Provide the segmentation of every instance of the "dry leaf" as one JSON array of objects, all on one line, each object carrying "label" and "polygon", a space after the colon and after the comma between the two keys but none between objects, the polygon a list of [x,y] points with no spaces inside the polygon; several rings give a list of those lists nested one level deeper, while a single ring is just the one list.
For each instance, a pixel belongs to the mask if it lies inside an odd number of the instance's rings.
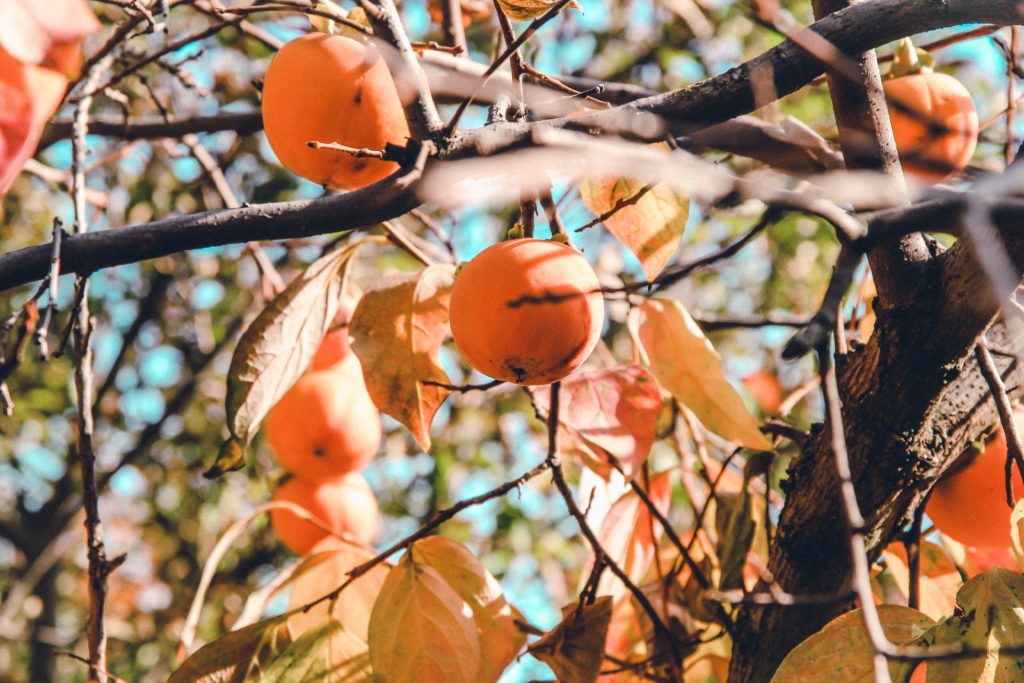
[{"label": "dry leaf", "polygon": [[546,664],[553,670],[561,683],[594,683],[599,675],[604,653],[604,645],[612,614],[612,598],[608,596],[597,597],[593,604],[584,606],[579,612],[574,604],[563,609],[563,621],[552,630],[528,648],[530,654]]},{"label": "dry leaf", "polygon": [[[640,582],[647,573],[664,530],[635,491],[630,490],[615,501],[598,530],[598,538],[609,557],[617,563],[634,583]],[[662,515],[668,517],[671,494],[671,469],[651,476],[648,496]],[[605,572],[598,586],[598,594],[610,595],[617,599],[627,592],[625,585],[609,572]]]},{"label": "dry leaf", "polygon": [[[293,637],[318,628],[328,621],[328,608],[331,616],[343,625],[346,630],[356,637],[365,641],[371,612],[387,575],[387,565],[378,565],[352,583],[340,594],[332,607],[325,601],[305,612],[298,612],[289,619],[288,624]],[[289,599],[289,610],[302,607],[338,588],[347,579],[347,571],[371,558],[369,553],[347,548],[315,551],[304,562],[291,581],[291,593]]]},{"label": "dry leaf", "polygon": [[762,451],[771,451],[771,444],[758,428],[757,422],[746,408],[739,395],[726,379],[720,357],[681,303],[667,299],[648,299],[641,305],[632,309],[627,320],[630,332],[644,359],[661,385],[673,395],[677,401],[689,408],[708,429],[739,445]]},{"label": "dry leaf", "polygon": [[242,683],[247,680],[247,673],[258,660],[268,657],[272,659],[290,643],[286,622],[288,614],[267,619],[230,633],[204,646],[190,656],[168,679],[168,683]]},{"label": "dry leaf", "polygon": [[369,392],[378,408],[407,427],[423,450],[430,450],[430,425],[437,410],[452,391],[445,388],[424,383],[430,381],[450,385],[450,380],[439,363],[440,348],[449,333],[448,310],[454,267],[449,265],[434,265],[415,273],[404,273],[386,277],[365,292],[353,315],[350,327],[354,351],[360,359]]},{"label": "dry leaf", "polygon": [[[527,21],[535,18],[543,14],[553,6],[557,2],[554,0],[550,1],[546,0],[497,0],[500,6],[505,15],[514,20],[521,21]],[[571,0],[567,6],[582,10],[582,8],[576,0]]]},{"label": "dry leaf", "polygon": [[[924,540],[920,541],[919,610],[933,619],[937,620],[952,614],[955,608],[957,590],[962,582],[957,568],[938,545]],[[889,571],[903,596],[909,596],[909,574],[906,550],[902,543],[891,543],[882,554]]]},{"label": "dry leaf", "polygon": [[635,180],[607,178],[586,180],[579,184],[583,201],[589,210],[599,216],[611,211],[618,203],[634,199],[639,193],[644,192],[635,202],[621,207],[605,220],[604,224],[612,234],[625,244],[638,259],[648,279],[653,280],[669,264],[677,249],[688,222],[690,201],[687,193],[658,184],[644,191],[647,183]]},{"label": "dry leaf", "polygon": [[[231,437],[228,443],[249,444],[267,413],[299,378],[308,367],[333,321],[343,289],[344,273],[362,242],[356,243],[326,255],[312,264],[265,307],[242,335],[234,352],[228,374],[226,410]],[[209,473],[213,476],[240,463],[224,463],[221,457]]]},{"label": "dry leaf", "polygon": [[374,679],[369,664],[368,648],[366,643],[348,631],[336,620],[331,619],[325,624],[308,632],[293,642],[267,666],[266,670],[259,678],[260,683],[312,683],[316,681],[344,681],[348,683],[370,683]]},{"label": "dry leaf", "polygon": [[[772,683],[852,683],[873,680],[873,651],[863,621],[862,611],[858,609],[844,614],[830,622],[819,632],[807,638],[788,654],[772,678]],[[878,605],[878,614],[886,637],[896,645],[908,644],[920,638],[934,623],[930,618],[914,609],[897,605]],[[889,667],[894,681],[903,680],[914,663],[891,661]],[[951,678],[946,680],[968,680]]]},{"label": "dry leaf", "polygon": [[[662,409],[661,390],[652,374],[643,367],[636,365],[623,365],[614,368],[583,373],[564,381],[561,388],[559,417],[560,427],[567,430],[590,468],[607,479],[614,468],[610,463],[617,463],[625,476],[630,479],[634,477],[646,460],[656,437],[658,422]],[[542,408],[550,403],[550,387],[544,386],[532,390],[535,401]]]},{"label": "dry leaf", "polygon": [[389,683],[476,683],[481,667],[481,648],[471,609],[433,568],[414,563],[408,552],[401,562],[390,571],[371,615],[369,627],[370,662],[375,674]]},{"label": "dry leaf", "polygon": [[436,570],[444,580],[472,609],[480,640],[482,666],[478,678],[481,683],[494,683],[526,644],[526,635],[515,625],[515,620],[522,617],[506,600],[499,583],[465,547],[450,539],[439,536],[432,536],[415,543],[410,549],[414,563],[424,564]]},{"label": "dry leaf", "polygon": [[969,647],[988,650],[985,656],[950,660],[933,660],[928,663],[928,681],[968,681],[980,683],[1016,683],[1022,680],[1022,657],[1018,654],[1000,656],[1000,648],[1024,647],[1024,575],[997,566],[963,584],[957,595],[958,612],[927,634],[926,641],[928,645],[962,644]]}]

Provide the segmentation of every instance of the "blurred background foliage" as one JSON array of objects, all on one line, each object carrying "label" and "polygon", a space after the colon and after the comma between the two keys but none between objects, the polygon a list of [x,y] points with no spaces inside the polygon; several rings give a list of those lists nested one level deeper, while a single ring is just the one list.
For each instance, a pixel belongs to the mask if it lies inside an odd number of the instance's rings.
[{"label": "blurred background foliage", "polygon": [[[195,251],[96,273],[92,279],[97,383],[97,448],[104,489],[100,506],[109,554],[127,553],[127,562],[111,576],[108,619],[111,672],[130,681],[163,681],[175,666],[178,638],[204,562],[222,530],[267,499],[282,473],[261,438],[254,445],[247,468],[212,482],[202,478],[224,435],[224,377],[237,333],[265,302],[256,265],[240,246]],[[65,356],[40,362],[32,349],[9,383],[16,405],[13,416],[0,419],[0,681],[85,680],[85,667],[57,652],[84,652],[85,554],[77,468],[68,466],[75,435],[71,364]],[[582,11],[567,11],[527,44],[526,60],[545,72],[630,82],[660,91],[683,87],[750,59],[781,40],[780,34],[758,22],[751,2],[701,0],[695,5],[708,25],[694,27],[672,9],[692,0],[581,0]],[[517,476],[543,458],[543,430],[522,390],[507,386],[451,397],[434,422],[432,453],[421,453],[406,431],[387,419],[385,446],[366,473],[384,512],[379,548],[403,537],[436,510]],[[466,511],[442,531],[467,545],[500,580],[512,602],[540,629],[557,624],[561,606],[573,600],[588,551],[547,477],[540,477],[506,498]],[[812,315],[822,295],[837,247],[831,229],[814,219],[789,215],[733,258],[685,279],[670,290],[697,316]],[[94,114],[107,117],[193,116],[258,109],[258,84],[273,51],[232,27],[187,46],[115,85],[116,97],[99,96]],[[109,229],[224,206],[190,148],[179,140],[125,141],[93,135],[89,137],[94,229]],[[265,518],[253,526],[222,563],[202,617],[198,637],[209,642],[230,628],[252,590],[268,581],[291,557],[269,532]],[[216,158],[237,198],[254,203],[320,196],[322,190],[279,167],[263,136],[223,132],[198,136],[198,143]],[[72,215],[66,188],[26,171],[0,204],[0,250],[47,242],[52,218]],[[778,349],[790,332],[781,326],[709,332],[735,384],[758,370],[777,380],[785,396],[813,375],[809,362],[778,365]],[[1005,107],[1005,65],[989,37],[941,50],[938,62],[970,85],[982,122]],[[752,201],[735,207],[695,206],[678,258],[680,263],[711,252],[741,235],[757,221],[764,207]],[[461,260],[499,239],[517,216],[518,206],[471,205],[452,212],[427,211],[449,233]],[[608,286],[641,278],[638,263],[600,226],[572,236]],[[810,86],[758,112],[769,121],[791,114],[831,140],[836,136],[827,90],[823,84]],[[609,299],[605,346],[590,363],[630,360],[632,351],[623,324],[630,304],[620,296]],[[287,279],[318,256],[332,236],[264,246]],[[389,272],[416,268],[413,259],[392,248],[364,249],[355,281],[366,284]],[[693,463],[691,434],[678,424],[673,436],[656,443],[652,471]],[[176,3],[170,18],[171,39],[192,34],[218,21],[186,1]],[[444,40],[421,0],[404,0],[401,8],[413,40]],[[249,19],[280,40],[308,31],[308,20],[295,13],[264,13]],[[591,219],[574,186],[559,181],[553,193],[569,230]],[[470,26],[471,59],[489,63],[498,35],[494,19]],[[37,160],[65,174],[70,166],[70,142],[50,139]],[[526,656],[503,677],[506,682],[551,678],[545,666]],[[692,524],[693,512],[677,476],[672,519],[682,531]],[[976,163],[995,157],[1004,142],[1001,126],[984,132]],[[821,415],[814,398],[797,404],[791,419],[804,429]],[[15,310],[32,291],[28,287],[0,294],[2,315]],[[166,37],[149,33],[129,42],[138,55],[159,49]],[[115,4],[94,3],[107,31],[126,16]],[[454,382],[475,381],[450,348],[444,358]],[[711,153],[706,156],[737,171],[757,170],[751,160]],[[807,0],[781,3],[802,24],[813,20]],[[73,281],[61,278],[60,323],[65,323]],[[482,125],[486,110],[475,106],[463,125]],[[406,227],[437,243],[416,219],[404,219]],[[713,459],[727,455],[713,439],[706,444]],[[784,474],[786,450],[776,461],[775,479]],[[756,394],[743,389],[752,409],[758,410]]]}]

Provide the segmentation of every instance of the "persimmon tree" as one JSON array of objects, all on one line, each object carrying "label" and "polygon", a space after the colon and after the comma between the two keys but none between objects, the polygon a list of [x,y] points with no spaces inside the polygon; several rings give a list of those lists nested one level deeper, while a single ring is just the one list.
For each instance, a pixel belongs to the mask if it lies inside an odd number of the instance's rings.
[{"label": "persimmon tree", "polygon": [[1024,636],[1020,489],[1024,456],[1013,403],[1021,390],[1022,171],[1016,164],[1020,4],[1009,0],[920,0],[578,3],[567,0],[275,2],[200,0],[0,0],[0,307],[0,676],[3,680],[344,681],[1020,681]]}]

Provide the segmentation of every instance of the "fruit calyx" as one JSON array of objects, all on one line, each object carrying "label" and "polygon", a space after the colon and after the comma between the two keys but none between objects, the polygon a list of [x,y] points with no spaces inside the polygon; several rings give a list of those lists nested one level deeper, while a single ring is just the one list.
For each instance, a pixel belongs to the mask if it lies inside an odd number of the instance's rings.
[{"label": "fruit calyx", "polygon": [[934,71],[934,59],[929,52],[915,46],[909,37],[905,37],[900,41],[894,54],[893,64],[886,77],[890,79],[917,74],[928,74]]}]

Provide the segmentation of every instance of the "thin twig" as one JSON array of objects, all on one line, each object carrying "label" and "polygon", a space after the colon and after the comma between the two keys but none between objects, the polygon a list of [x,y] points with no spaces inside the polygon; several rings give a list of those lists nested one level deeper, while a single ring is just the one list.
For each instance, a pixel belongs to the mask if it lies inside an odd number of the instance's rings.
[{"label": "thin twig", "polygon": [[1015,499],[1012,482],[1012,468],[1015,463],[1023,480],[1024,478],[1024,448],[1022,448],[1021,436],[1016,423],[1014,412],[1004,383],[989,349],[987,341],[983,333],[978,339],[974,354],[980,370],[988,386],[997,410],[1007,446],[1007,455],[1005,465],[1005,485],[1006,499],[1010,508],[1014,507]]}]

